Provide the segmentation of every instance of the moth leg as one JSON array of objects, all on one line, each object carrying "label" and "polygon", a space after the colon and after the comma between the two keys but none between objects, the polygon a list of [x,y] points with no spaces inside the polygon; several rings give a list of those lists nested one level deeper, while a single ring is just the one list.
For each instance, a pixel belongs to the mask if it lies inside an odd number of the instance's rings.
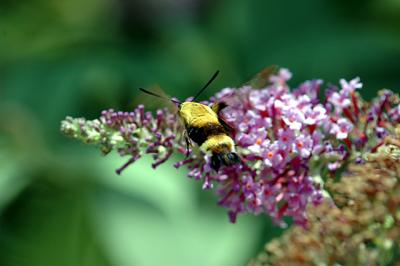
[{"label": "moth leg", "polygon": [[190,153],[190,148],[192,145],[191,146],[191,141],[188,135],[187,131],[185,131],[184,136],[186,143],[186,158],[189,157]]}]

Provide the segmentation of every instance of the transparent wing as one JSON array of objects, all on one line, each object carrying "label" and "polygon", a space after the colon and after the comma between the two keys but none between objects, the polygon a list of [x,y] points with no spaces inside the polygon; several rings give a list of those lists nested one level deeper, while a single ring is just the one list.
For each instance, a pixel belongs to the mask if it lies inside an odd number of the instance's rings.
[{"label": "transparent wing", "polygon": [[277,65],[273,65],[266,67],[259,72],[249,81],[245,83],[245,85],[249,85],[254,88],[259,89],[264,88],[270,83],[269,79],[271,75],[276,74],[279,68]]},{"label": "transparent wing", "polygon": [[[142,91],[138,90],[138,95],[133,101],[132,105],[135,106],[142,104],[149,110],[154,110],[162,108],[166,108],[173,113],[178,114],[178,104],[174,103],[174,98],[165,93],[158,85],[153,85],[153,86],[146,88]],[[143,91],[147,91],[148,93],[144,93]]]}]

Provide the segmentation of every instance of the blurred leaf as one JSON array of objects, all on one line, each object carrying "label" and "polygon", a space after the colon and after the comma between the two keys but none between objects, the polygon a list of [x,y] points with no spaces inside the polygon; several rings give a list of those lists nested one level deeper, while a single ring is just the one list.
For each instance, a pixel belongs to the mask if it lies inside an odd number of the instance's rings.
[{"label": "blurred leaf", "polygon": [[91,220],[88,219],[85,200],[85,187],[81,187],[80,191],[73,188],[63,187],[42,179],[30,186],[5,210],[0,220],[0,247],[2,251],[0,255],[0,263],[5,266],[24,265],[40,266],[47,265],[63,265],[67,266],[74,265],[109,265],[92,231]]},{"label": "blurred leaf", "polygon": [[0,152],[0,215],[5,207],[12,202],[17,195],[30,183],[30,180],[22,177],[19,165],[20,166],[18,161],[13,160],[13,158],[7,158],[6,154]]},{"label": "blurred leaf", "polygon": [[235,224],[230,224],[223,208],[215,206],[215,208],[201,208],[195,196],[201,189],[201,185],[183,176],[185,171],[175,169],[167,165],[162,166],[156,170],[150,169],[150,162],[144,158],[133,165],[120,176],[110,173],[110,164],[115,169],[115,161],[108,159],[102,170],[104,184],[117,190],[100,189],[93,200],[93,209],[96,220],[97,231],[102,238],[102,242],[109,252],[110,257],[116,265],[194,265],[243,265],[255,250],[254,242],[261,229],[261,220],[257,220],[253,217],[243,217]]}]

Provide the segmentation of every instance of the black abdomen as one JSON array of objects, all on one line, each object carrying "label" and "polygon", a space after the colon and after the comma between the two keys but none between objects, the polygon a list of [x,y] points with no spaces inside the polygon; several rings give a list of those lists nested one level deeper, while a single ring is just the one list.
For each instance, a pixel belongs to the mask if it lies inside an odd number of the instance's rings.
[{"label": "black abdomen", "polygon": [[228,153],[216,153],[212,155],[211,160],[211,166],[217,173],[221,166],[231,166],[235,164],[240,163],[241,161],[238,155],[234,152],[230,152]]},{"label": "black abdomen", "polygon": [[189,138],[194,141],[197,145],[201,146],[207,139],[209,136],[221,134],[226,134],[226,131],[222,125],[218,124],[210,123],[208,123],[203,126],[199,127],[193,126],[188,126],[186,129],[188,133]]}]

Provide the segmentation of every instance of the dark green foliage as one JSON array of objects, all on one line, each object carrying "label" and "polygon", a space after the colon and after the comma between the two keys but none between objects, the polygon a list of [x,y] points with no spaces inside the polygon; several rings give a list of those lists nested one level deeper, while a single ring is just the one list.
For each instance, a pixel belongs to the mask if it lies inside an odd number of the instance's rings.
[{"label": "dark green foliage", "polygon": [[199,185],[184,179],[185,173],[162,167],[155,172],[144,161],[118,177],[113,170],[123,163],[117,157],[105,161],[93,150],[63,137],[59,132],[59,122],[67,115],[94,118],[104,109],[128,110],[144,101],[138,93],[137,87],[148,88],[157,84],[166,92],[181,99],[194,95],[213,71],[221,69],[220,75],[202,97],[207,98],[222,87],[242,84],[265,66],[276,64],[290,69],[295,75],[292,84],[308,79],[319,78],[337,83],[338,79],[360,76],[364,84],[363,97],[372,97],[382,86],[397,92],[399,86],[400,52],[400,32],[399,7],[396,1],[242,1],[238,0],[208,1],[185,1],[29,0],[15,1],[7,0],[0,3],[0,266],[93,265],[242,265],[260,250],[263,243],[278,233],[264,217],[246,217],[235,225],[230,225],[224,213],[215,205],[213,195],[200,195]]}]

